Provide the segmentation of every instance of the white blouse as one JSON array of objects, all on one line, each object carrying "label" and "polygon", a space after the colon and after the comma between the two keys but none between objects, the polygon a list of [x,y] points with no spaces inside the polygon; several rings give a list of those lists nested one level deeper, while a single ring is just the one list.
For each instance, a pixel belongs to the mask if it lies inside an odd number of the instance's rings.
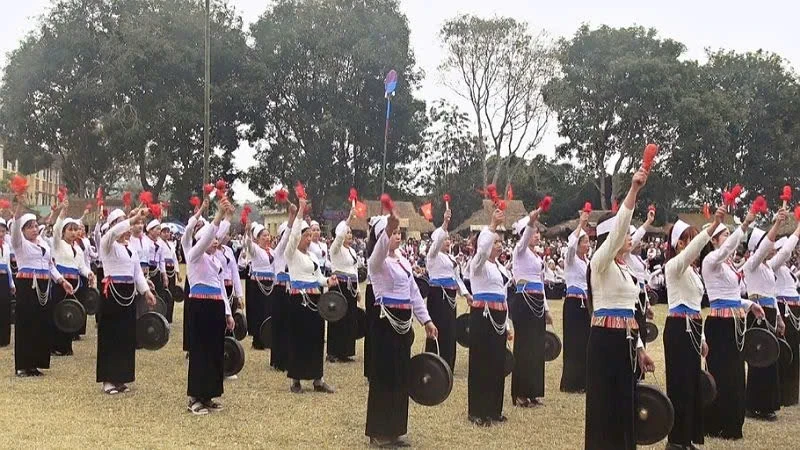
[{"label": "white blouse", "polygon": [[774,249],[774,242],[765,236],[754,253],[752,253],[745,263],[743,268],[744,274],[744,280],[746,284],[748,295],[752,295],[760,297],[770,297],[774,298],[776,295],[776,288],[775,275],[771,266],[766,262],[766,258],[770,251]]},{"label": "white blouse", "polygon": [[372,253],[369,258],[368,263],[369,272],[375,297],[377,303],[384,297],[402,300],[410,300],[412,310],[414,315],[421,324],[425,324],[431,320],[426,306],[414,279],[411,263],[396,250],[390,255],[389,246],[389,237],[384,229],[378,238]]},{"label": "white blouse", "polygon": [[590,262],[591,270],[592,298],[593,306],[595,311],[602,309],[621,309],[633,311],[638,300],[640,288],[634,283],[632,273],[628,267],[617,263],[615,259],[617,254],[624,244],[625,238],[628,233],[633,211],[622,204],[619,209],[616,218],[616,223],[603,244],[596,250]]},{"label": "white blouse", "polygon": [[471,284],[473,295],[484,293],[491,294],[500,294],[505,298],[507,295],[506,285],[508,280],[510,280],[510,276],[502,265],[488,260],[496,235],[488,227],[484,227],[478,237],[475,254],[470,262]]},{"label": "white blouse", "polygon": [[[186,255],[187,259],[187,274],[190,286],[190,293],[196,285],[203,285],[218,289],[220,290],[220,294],[224,297],[225,292],[223,275],[224,271],[222,265],[215,255],[208,254],[207,251],[213,243],[219,227],[212,223],[208,223],[201,228],[197,235],[197,242]],[[228,316],[232,315],[229,302],[223,301],[225,308],[225,315]]]},{"label": "white blouse", "polygon": [[709,253],[704,259],[702,265],[702,275],[704,280],[707,293],[710,301],[719,300],[736,300],[740,299],[739,275],[729,260],[737,247],[744,237],[744,232],[741,226],[737,226],[735,231],[729,236],[721,247]]},{"label": "white blouse", "polygon": [[668,294],[669,309],[683,305],[695,311],[700,312],[704,288],[703,281],[698,272],[692,265],[706,245],[710,242],[711,238],[707,231],[702,231],[677,255],[669,260],[665,266],[666,285]]},{"label": "white blouse", "polygon": [[75,244],[71,245],[63,240],[63,219],[59,217],[54,226],[54,239],[53,237],[54,247],[53,256],[56,265],[71,269],[77,270],[81,276],[88,277],[90,270],[88,266],[82,249]]},{"label": "white blouse", "polygon": [[460,274],[461,269],[455,259],[450,254],[442,252],[442,247],[449,234],[441,227],[435,230],[432,234],[432,242],[426,256],[426,265],[430,279],[454,279],[459,287],[459,291],[461,295],[467,295],[468,292]]},{"label": "white blouse", "polygon": [[787,241],[774,257],[769,260],[768,264],[774,271],[776,278],[776,296],[781,297],[798,297],[798,292],[796,286],[796,281],[792,276],[790,269],[786,265],[798,243],[798,237],[793,234],[788,237]]},{"label": "white blouse", "polygon": [[330,251],[331,267],[334,272],[357,276],[358,272],[358,257],[356,252],[350,247],[344,247],[343,243],[346,235],[349,231],[346,221],[342,221],[337,227],[335,232],[336,236],[332,244]]},{"label": "white blouse", "polygon": [[139,257],[134,251],[127,246],[118,242],[119,237],[131,230],[131,219],[127,219],[121,221],[113,227],[108,230],[101,240],[100,249],[100,258],[103,263],[105,277],[129,277],[133,279],[137,293],[144,294],[150,290],[149,286],[140,265]]},{"label": "white blouse", "polygon": [[215,255],[223,268],[223,280],[231,282],[233,289],[233,295],[240,298],[243,297],[241,281],[239,273],[238,266],[233,250],[227,246],[220,246]]},{"label": "white blouse", "polygon": [[[288,273],[288,269],[286,261],[285,254],[291,232],[288,228],[281,236],[274,250],[274,256],[273,267],[276,274],[283,273]],[[295,219],[296,223],[299,219]]]},{"label": "white blouse", "polygon": [[23,223],[19,220],[15,220],[12,227],[11,234],[11,243],[14,249],[18,270],[29,269],[40,271],[48,271],[49,275],[52,280],[57,282],[61,280],[62,276],[55,268],[51,255],[51,249],[40,235],[37,237],[36,242],[32,242],[24,238],[22,231]]},{"label": "white blouse", "polygon": [[588,285],[586,281],[586,275],[588,264],[588,260],[578,257],[577,251],[580,238],[573,232],[568,239],[566,256],[565,260],[566,284],[568,287],[573,286],[579,288],[585,292],[588,292]]},{"label": "white blouse", "polygon": [[313,283],[317,283],[322,288],[327,285],[327,278],[322,274],[321,269],[317,260],[310,252],[302,252],[297,249],[302,233],[301,229],[303,221],[298,218],[294,222],[290,232],[288,242],[284,253],[292,282]]}]

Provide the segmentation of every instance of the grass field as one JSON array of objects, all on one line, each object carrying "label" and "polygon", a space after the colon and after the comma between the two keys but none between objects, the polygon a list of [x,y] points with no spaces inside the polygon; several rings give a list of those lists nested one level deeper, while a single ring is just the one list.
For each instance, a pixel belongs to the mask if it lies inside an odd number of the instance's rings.
[{"label": "grass field", "polygon": [[[356,364],[325,364],[325,378],[339,390],[336,394],[291,394],[285,374],[268,369],[268,351],[252,351],[249,336],[245,342],[246,364],[238,380],[226,381],[223,411],[202,417],[194,417],[186,411],[186,366],[182,350],[181,306],[177,305],[169,346],[157,352],[137,352],[137,378],[131,393],[110,397],[101,393],[95,378],[96,332],[91,317],[88,335],[74,345],[75,357],[53,358],[52,367],[43,378],[19,379],[13,376],[13,347],[0,349],[0,363],[5,375],[0,378],[0,447],[5,448],[266,448],[363,448],[368,444],[364,432],[367,386],[362,375],[362,340],[358,344]],[[547,365],[547,391],[544,408],[520,409],[510,406],[510,377],[506,384],[505,412],[509,423],[487,429],[473,426],[467,421],[467,350],[459,347],[453,392],[447,401],[437,407],[422,407],[411,402],[408,439],[417,448],[506,448],[577,449],[583,447],[584,396],[559,393],[558,387],[561,371],[561,359]],[[737,443],[708,439],[704,449],[750,448],[759,449],[798,448],[780,446],[800,425],[800,407],[781,410],[779,422],[769,424],[748,420],[745,425],[745,439]],[[661,338],[649,347],[658,367],[655,383],[665,389]],[[557,333],[561,334],[561,302],[551,302]],[[418,329],[412,353],[421,352],[423,331]],[[663,324],[666,306],[658,305],[656,323]],[[466,311],[466,305],[461,303],[458,311]],[[663,443],[652,448],[663,448]]]}]

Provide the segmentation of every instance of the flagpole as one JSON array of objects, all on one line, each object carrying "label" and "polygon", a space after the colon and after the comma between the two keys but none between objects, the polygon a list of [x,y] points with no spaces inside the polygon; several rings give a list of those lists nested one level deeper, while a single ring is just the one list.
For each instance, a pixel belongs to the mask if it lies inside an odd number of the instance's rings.
[{"label": "flagpole", "polygon": [[389,121],[391,109],[391,95],[387,95],[387,111],[385,125],[385,131],[384,142],[383,155],[382,172],[382,176],[381,193],[385,192],[385,182],[386,160],[387,149],[388,143]]},{"label": "flagpole", "polygon": [[210,114],[210,0],[205,0],[205,52],[204,56],[205,62],[204,87],[204,125],[203,166],[203,184],[207,184],[209,179],[209,166]]}]

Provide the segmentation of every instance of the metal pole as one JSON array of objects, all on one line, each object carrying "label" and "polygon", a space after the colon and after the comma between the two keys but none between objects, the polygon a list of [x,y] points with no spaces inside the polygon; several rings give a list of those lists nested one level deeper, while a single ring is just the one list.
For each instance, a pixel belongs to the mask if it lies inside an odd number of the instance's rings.
[{"label": "metal pole", "polygon": [[382,175],[381,193],[385,193],[385,181],[386,163],[386,159],[388,140],[389,124],[389,120],[391,108],[391,96],[387,96],[387,112],[385,126],[384,147],[383,152]]},{"label": "metal pole", "polygon": [[203,149],[204,153],[203,168],[203,184],[209,183],[209,158],[210,136],[210,0],[205,0],[205,13],[206,17],[205,28],[205,67],[204,90],[204,145]]}]

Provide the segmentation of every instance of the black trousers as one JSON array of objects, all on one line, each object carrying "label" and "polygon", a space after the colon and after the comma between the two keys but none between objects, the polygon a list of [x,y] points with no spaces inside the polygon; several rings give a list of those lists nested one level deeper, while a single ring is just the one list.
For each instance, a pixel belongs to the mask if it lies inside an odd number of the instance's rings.
[{"label": "black trousers", "polygon": [[210,400],[223,394],[224,366],[224,343],[226,327],[225,306],[222,300],[192,299],[193,305],[191,311],[191,316],[189,332],[191,333],[189,355],[188,380],[187,395],[200,400]]},{"label": "black trousers", "polygon": [[[754,412],[767,413],[778,411],[781,403],[780,394],[779,371],[778,362],[767,367],[759,368],[748,365],[746,391],[747,409]],[[776,308],[764,307],[766,318],[774,329],[776,325],[778,311]],[[763,322],[759,324],[753,314],[748,314],[747,322],[749,327],[767,328],[767,324]]]},{"label": "black trousers", "polygon": [[[407,372],[410,360],[410,349],[414,338],[413,329],[406,334],[398,334],[390,324],[387,318],[375,320],[371,329],[374,350],[371,354],[372,358],[367,408],[366,431],[367,436],[379,438],[395,438],[407,434],[409,398],[408,391]],[[411,310],[391,309],[392,314],[401,320],[408,320],[411,316]]]},{"label": "black trousers", "polygon": [[98,340],[96,381],[122,384],[135,381],[136,329],[136,309],[135,300],[127,306],[128,300],[134,293],[134,285],[117,283],[103,295],[98,322]]},{"label": "black trousers", "polygon": [[[470,328],[469,339],[468,398],[468,416],[484,419],[496,418],[502,415],[505,384],[504,368],[507,333],[498,334],[494,328],[488,317],[484,317],[484,309],[472,307],[470,313],[469,324]],[[506,311],[489,310],[494,322],[499,324],[504,322],[506,318]]]},{"label": "black trousers", "polygon": [[373,289],[371,284],[367,284],[365,292],[366,331],[364,339],[364,369],[363,373],[365,377],[370,378],[372,359],[372,337],[371,328],[373,323],[378,320],[379,312],[379,307],[375,305],[375,298]]},{"label": "black trousers", "polygon": [[432,321],[438,330],[438,348],[435,340],[429,339],[426,340],[425,351],[435,353],[438,351],[439,355],[447,362],[452,370],[454,370],[456,358],[456,308],[451,305],[448,298],[454,301],[457,294],[457,290],[446,289],[439,287],[432,287],[427,300],[427,308]]},{"label": "black trousers", "polygon": [[633,368],[632,357],[636,357],[634,348],[636,340],[629,340],[625,329],[615,329],[592,326],[588,343],[585,432],[585,450],[619,450],[636,448],[634,412],[635,408],[635,390],[636,380]]},{"label": "black trousers", "polygon": [[709,372],[714,376],[717,386],[718,395],[714,401],[704,409],[704,431],[706,436],[727,439],[742,439],[742,428],[745,417],[745,366],[743,358],[737,344],[734,318],[707,317],[704,328],[709,348],[709,354],[706,360]]},{"label": "black trousers", "polygon": [[692,320],[687,333],[687,322],[685,318],[675,317],[667,317],[663,335],[665,359],[667,394],[674,406],[674,424],[669,436],[669,442],[685,446],[704,443],[703,430],[703,415],[702,396],[700,380],[701,374],[701,358],[694,344],[701,345],[702,320]]},{"label": "black trousers", "polygon": [[544,397],[545,391],[544,335],[545,331],[544,304],[543,295],[516,293],[515,298],[511,305],[514,328],[514,367],[512,377],[511,394],[513,398],[535,399]]},{"label": "black trousers", "polygon": [[39,284],[39,293],[45,293],[49,280],[34,280],[27,278],[18,278],[16,283],[17,291],[15,334],[15,346],[14,353],[16,370],[50,369],[50,347],[53,332],[52,317],[52,304],[49,297],[43,306],[39,300],[37,292],[32,283]]},{"label": "black trousers", "polygon": [[584,302],[580,298],[572,297],[567,297],[564,302],[562,313],[563,319],[563,368],[560,386],[562,392],[580,393],[585,392],[586,384],[586,366],[587,348],[590,330],[590,313]]}]

